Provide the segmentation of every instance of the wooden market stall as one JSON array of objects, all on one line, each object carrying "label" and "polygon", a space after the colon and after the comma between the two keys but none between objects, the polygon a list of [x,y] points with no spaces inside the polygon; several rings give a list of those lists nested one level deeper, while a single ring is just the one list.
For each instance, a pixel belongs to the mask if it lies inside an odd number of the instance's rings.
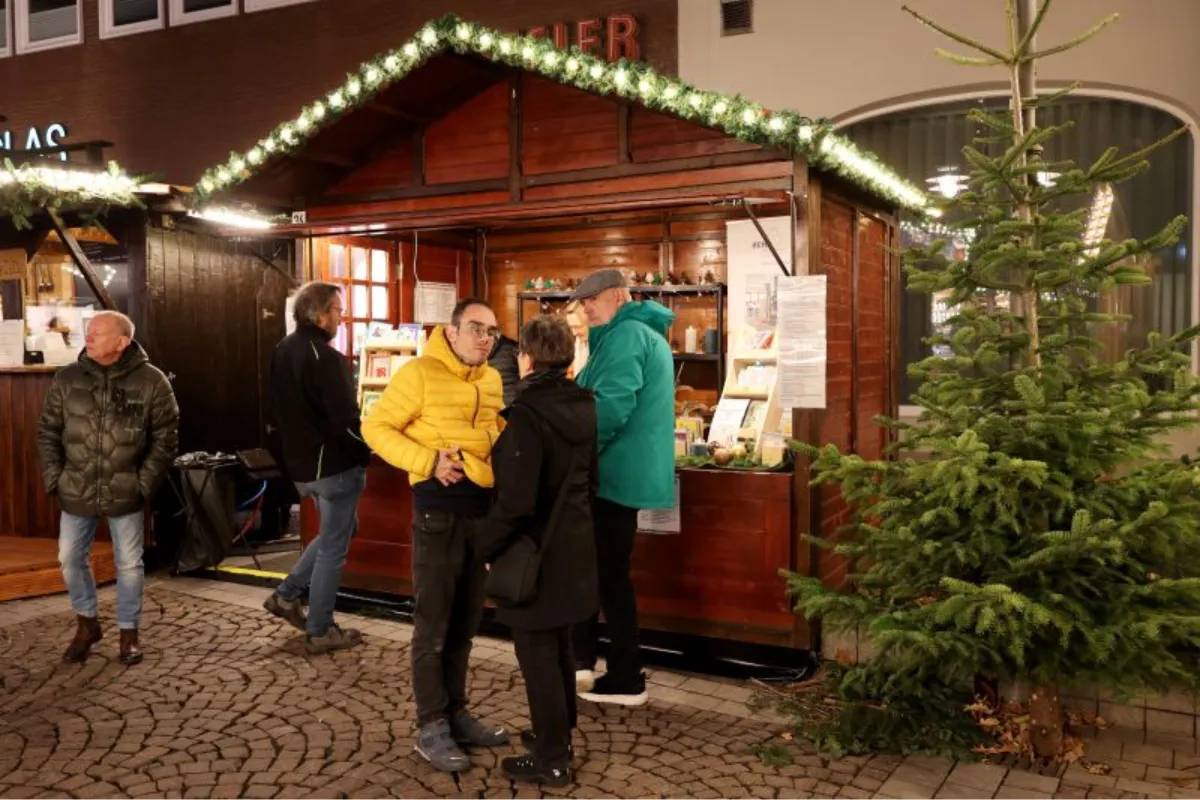
[{"label": "wooden market stall", "polygon": [[[88,164],[60,163],[57,151],[25,154],[30,161],[12,169],[0,169],[0,317],[9,336],[15,327],[26,352],[0,367],[0,536],[25,540],[2,548],[11,554],[42,552],[38,567],[56,575],[56,545],[60,511],[43,487],[35,437],[45,398],[58,366],[38,347],[59,343],[58,364],[73,360],[82,348],[83,327],[91,311],[113,307],[131,316],[137,328],[136,339],[172,382],[181,410],[180,451],[250,449],[268,442],[262,365],[283,332],[282,307],[291,284],[292,241],[241,241],[215,234],[213,223],[188,216],[177,188],[147,184]],[[57,310],[44,336],[34,314]],[[112,577],[112,558],[100,558],[97,575]],[[5,560],[0,574],[13,574],[17,567]]]},{"label": "wooden market stall", "polygon": [[[797,438],[879,456],[887,435],[870,420],[896,410],[898,268],[887,248],[895,241],[898,208],[924,199],[871,158],[809,119],[696,90],[631,63],[611,65],[538,39],[510,37],[449,17],[423,28],[412,41],[382,55],[249,149],[208,172],[197,186],[209,207],[246,205],[292,216],[274,232],[302,238],[306,276],[340,282],[347,288],[347,328],[336,341],[353,359],[372,325],[430,321],[431,286],[444,288],[453,297],[484,296],[492,303],[507,335],[515,336],[518,319],[562,301],[560,286],[604,266],[670,278],[679,291],[653,290],[679,314],[671,338],[679,364],[682,399],[712,405],[721,391],[720,369],[729,344],[712,353],[679,352],[686,326],[725,331],[725,292],[709,288],[726,283],[728,223],[770,217],[787,219],[786,234],[765,244],[798,273],[828,276],[826,407],[793,411],[790,422]],[[814,633],[791,609],[778,571],[783,567],[839,583],[846,570],[830,553],[816,553],[805,537],[812,530],[833,536],[846,513],[835,489],[811,490],[803,462],[789,472],[680,469],[680,533],[639,535],[633,564],[643,623],[647,628],[761,644],[812,648]],[[406,476],[377,460],[372,465],[343,582],[352,587],[404,594],[411,590],[410,495]],[[315,532],[315,513],[306,504],[301,521],[307,536]]]}]

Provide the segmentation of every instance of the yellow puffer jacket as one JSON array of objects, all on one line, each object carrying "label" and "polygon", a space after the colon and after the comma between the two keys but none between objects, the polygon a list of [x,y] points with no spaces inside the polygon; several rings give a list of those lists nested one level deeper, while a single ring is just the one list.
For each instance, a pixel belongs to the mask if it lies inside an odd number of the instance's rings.
[{"label": "yellow puffer jacket", "polygon": [[503,405],[502,381],[497,371],[486,365],[471,367],[462,363],[450,348],[442,327],[437,327],[429,337],[424,355],[408,362],[392,377],[385,391],[362,422],[362,433],[367,444],[388,463],[409,473],[410,483],[414,485],[429,479],[433,473],[439,450],[461,449],[465,476],[480,487],[490,488],[495,484],[490,455],[500,430],[500,411]]}]

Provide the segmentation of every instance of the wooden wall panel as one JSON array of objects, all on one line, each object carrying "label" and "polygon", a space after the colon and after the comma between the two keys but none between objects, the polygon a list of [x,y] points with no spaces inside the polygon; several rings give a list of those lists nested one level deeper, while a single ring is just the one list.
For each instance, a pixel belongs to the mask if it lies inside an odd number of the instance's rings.
[{"label": "wooden wall panel", "polygon": [[415,150],[413,139],[408,138],[386,149],[375,160],[354,172],[327,190],[327,194],[333,196],[375,192],[402,188],[414,182]]},{"label": "wooden wall panel", "polygon": [[415,321],[414,293],[417,280],[444,283],[457,284],[459,300],[473,295],[474,290],[472,253],[463,247],[457,247],[423,241],[418,237],[416,245],[416,269],[414,273],[414,241],[410,236],[399,240],[401,289],[401,322],[411,322]]},{"label": "wooden wall panel", "polygon": [[632,575],[645,627],[680,630],[724,638],[777,643],[792,633],[794,621],[779,568],[792,565],[791,520],[791,477],[783,474],[739,474],[697,470],[679,471],[683,533],[677,535],[642,533],[637,536],[632,564]]},{"label": "wooden wall panel", "polygon": [[425,131],[425,180],[429,185],[503,178],[509,174],[510,158],[510,86],[505,82],[500,82],[457,108],[444,117],[431,123]]},{"label": "wooden wall panel", "polygon": [[[525,76],[522,80],[521,126],[522,130],[522,171],[526,176],[616,165],[618,161],[618,103],[611,99],[590,94],[533,76]],[[571,147],[565,152],[562,145],[565,137],[570,139]]]},{"label": "wooden wall panel", "polygon": [[639,107],[630,107],[630,140],[631,160],[636,163],[658,162],[673,159],[752,151],[758,147],[729,137],[725,134],[690,122],[680,120]]},{"label": "wooden wall panel", "polygon": [[[821,445],[834,444],[844,453],[853,449],[854,391],[854,369],[853,324],[855,211],[851,206],[826,196],[822,199],[821,212],[820,255],[822,271],[827,277],[827,362],[826,407],[822,414],[818,438]],[[818,489],[820,537],[837,540],[840,528],[848,521],[848,509],[838,485],[824,485]],[[819,577],[829,586],[841,586],[847,571],[845,559],[830,551],[821,551],[818,564]]]},{"label": "wooden wall panel", "polygon": [[[149,289],[148,321],[144,344],[152,362],[170,376],[181,409],[180,453],[198,449],[229,452],[263,445],[268,411],[266,354],[285,334],[284,302],[289,281],[248,250],[256,244],[242,244],[188,231],[153,229],[148,232],[146,266]],[[261,243],[267,259],[278,255],[280,270],[289,270],[290,243]]]},{"label": "wooden wall panel", "polygon": [[41,465],[36,446],[37,429],[45,399],[54,375],[54,369],[12,371],[0,369],[0,466],[0,536],[12,536],[53,538],[57,536],[59,509],[54,499],[47,495],[43,487]]}]

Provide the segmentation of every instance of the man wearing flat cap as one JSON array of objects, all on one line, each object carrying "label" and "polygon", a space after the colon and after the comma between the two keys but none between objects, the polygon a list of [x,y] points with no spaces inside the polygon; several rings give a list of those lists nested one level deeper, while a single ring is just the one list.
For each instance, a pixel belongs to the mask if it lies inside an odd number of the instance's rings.
[{"label": "man wearing flat cap", "polygon": [[599,486],[593,511],[601,605],[610,642],[605,675],[594,678],[598,629],[596,616],[574,630],[577,687],[585,700],[630,706],[643,705],[648,699],[639,653],[636,597],[631,579],[630,566],[639,509],[672,508],[675,502],[674,446],[674,360],[665,335],[675,318],[672,311],[655,302],[634,302],[621,271],[609,268],[589,275],[574,293],[590,323],[588,361],[576,381],[594,392],[596,401]]}]

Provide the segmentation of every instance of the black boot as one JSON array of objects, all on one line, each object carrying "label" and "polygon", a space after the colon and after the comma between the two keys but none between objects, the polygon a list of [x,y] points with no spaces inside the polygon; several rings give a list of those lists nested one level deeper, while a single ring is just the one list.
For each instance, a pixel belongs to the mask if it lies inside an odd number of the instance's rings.
[{"label": "black boot", "polygon": [[[525,729],[520,732],[520,740],[527,750],[532,751],[535,747],[537,739],[536,734],[532,729]],[[573,762],[574,756],[574,751],[573,744],[568,744],[568,756]]]},{"label": "black boot", "polygon": [[509,757],[502,759],[502,769],[506,776],[515,781],[534,783],[554,787],[565,787],[571,785],[573,778],[570,767],[560,768],[552,768],[541,766],[531,754],[517,757]]}]

